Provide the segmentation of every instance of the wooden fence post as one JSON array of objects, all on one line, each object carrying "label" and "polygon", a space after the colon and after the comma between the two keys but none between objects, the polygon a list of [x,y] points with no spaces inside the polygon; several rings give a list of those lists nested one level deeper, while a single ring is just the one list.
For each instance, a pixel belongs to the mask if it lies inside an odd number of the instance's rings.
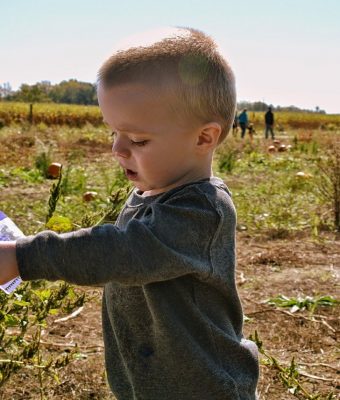
[{"label": "wooden fence post", "polygon": [[30,103],[29,108],[29,112],[28,119],[30,124],[34,123],[33,122],[33,103]]}]

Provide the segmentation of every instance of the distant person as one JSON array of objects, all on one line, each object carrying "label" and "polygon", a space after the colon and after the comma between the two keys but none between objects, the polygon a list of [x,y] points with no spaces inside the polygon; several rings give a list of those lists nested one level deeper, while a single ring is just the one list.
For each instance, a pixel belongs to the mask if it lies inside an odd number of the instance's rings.
[{"label": "distant person", "polygon": [[250,136],[250,139],[252,142],[253,138],[253,137],[256,133],[254,126],[254,124],[253,123],[249,123],[247,128],[249,136]]},{"label": "distant person", "polygon": [[113,54],[101,67],[98,76],[98,100],[105,122],[114,134],[113,155],[134,187],[115,224],[106,224],[62,234],[46,231],[11,242],[0,242],[0,285],[20,275],[23,280],[45,279],[53,281],[62,279],[78,285],[104,285],[102,318],[107,378],[117,400],[145,399],[150,400],[255,400],[259,369],[257,346],[243,336],[243,312],[235,280],[235,247],[236,213],[229,189],[221,179],[212,175],[212,161],[215,150],[228,134],[232,125],[236,103],[235,84],[232,71],[212,40],[199,30],[185,28],[145,46],[133,46]]},{"label": "distant person", "polygon": [[268,107],[268,109],[266,113],[265,114],[265,138],[268,139],[269,133],[270,131],[272,139],[274,139],[275,138],[273,129],[274,123],[274,115],[271,107]]},{"label": "distant person", "polygon": [[234,119],[232,129],[233,136],[236,136],[237,135],[238,125],[238,115],[237,110],[236,110]]},{"label": "distant person", "polygon": [[247,109],[243,109],[243,110],[240,114],[238,118],[239,125],[241,129],[241,138],[244,138],[247,126],[248,126],[248,120]]}]

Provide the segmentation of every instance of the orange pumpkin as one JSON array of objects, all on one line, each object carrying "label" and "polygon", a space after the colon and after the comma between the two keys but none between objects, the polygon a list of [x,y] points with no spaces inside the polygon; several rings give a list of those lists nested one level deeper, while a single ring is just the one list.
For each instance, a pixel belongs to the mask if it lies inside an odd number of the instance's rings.
[{"label": "orange pumpkin", "polygon": [[55,162],[50,164],[47,170],[47,176],[50,178],[55,179],[59,178],[61,172],[62,166],[62,164]]},{"label": "orange pumpkin", "polygon": [[94,191],[88,191],[83,194],[83,200],[87,202],[91,201],[95,199],[97,197],[98,193]]}]

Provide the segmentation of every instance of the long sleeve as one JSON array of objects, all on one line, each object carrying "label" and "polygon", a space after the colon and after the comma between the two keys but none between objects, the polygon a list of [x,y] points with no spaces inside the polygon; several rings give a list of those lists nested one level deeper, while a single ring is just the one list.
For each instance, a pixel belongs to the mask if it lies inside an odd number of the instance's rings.
[{"label": "long sleeve", "polygon": [[48,231],[22,239],[17,242],[17,258],[21,277],[25,280],[44,279],[53,281],[60,279],[82,285],[104,284],[111,281],[133,286],[171,279],[191,273],[207,275],[210,269],[209,246],[219,225],[219,216],[205,197],[189,194],[185,197],[171,199],[166,203],[156,203],[148,208],[143,218],[131,220],[124,229],[108,224],[64,234],[58,234]]}]

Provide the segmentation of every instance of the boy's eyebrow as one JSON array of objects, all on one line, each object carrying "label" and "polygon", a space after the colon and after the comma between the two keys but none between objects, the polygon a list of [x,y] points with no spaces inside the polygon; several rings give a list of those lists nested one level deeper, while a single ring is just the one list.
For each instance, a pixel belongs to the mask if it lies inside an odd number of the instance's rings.
[{"label": "boy's eyebrow", "polygon": [[135,126],[127,124],[123,124],[125,125],[116,126],[114,130],[122,132],[130,132],[136,134],[144,134],[149,133],[151,132],[147,131]]},{"label": "boy's eyebrow", "polygon": [[[140,128],[136,127],[132,125],[127,124],[123,124],[114,128],[113,131],[129,132],[133,132],[135,134],[144,134],[149,133],[151,132],[143,130]],[[104,118],[103,120],[104,124],[108,125],[108,123]]]}]

